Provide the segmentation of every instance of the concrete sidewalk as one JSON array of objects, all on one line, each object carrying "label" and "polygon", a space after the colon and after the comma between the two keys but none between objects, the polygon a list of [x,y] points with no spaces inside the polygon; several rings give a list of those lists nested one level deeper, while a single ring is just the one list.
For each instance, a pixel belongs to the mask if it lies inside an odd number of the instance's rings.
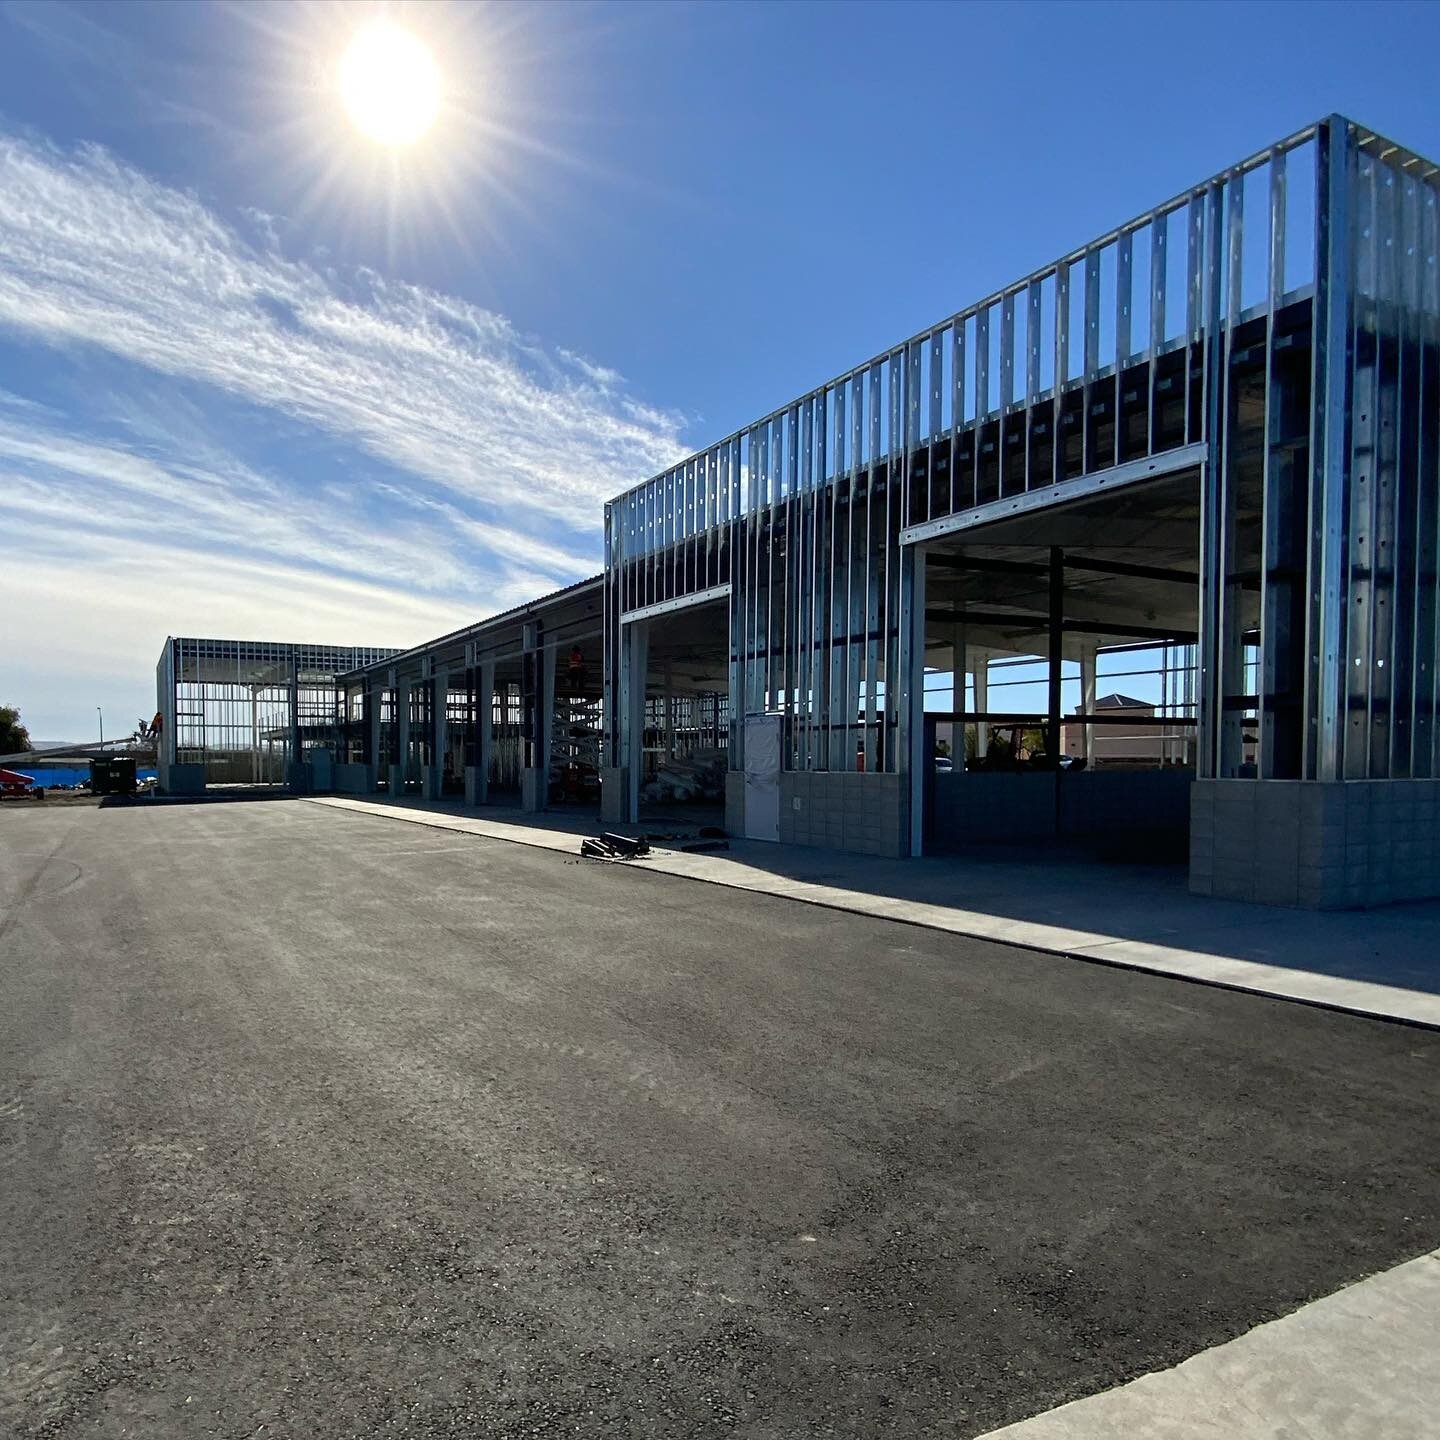
[{"label": "concrete sidewalk", "polygon": [[1440,1409],[1440,1366],[1435,1363],[1435,1341],[1440,1329],[1440,1252],[1433,1252],[1335,1293],[1173,1367],[992,1432],[981,1440],[1108,1440],[1128,1436],[1165,1440],[1421,1440],[1435,1435]]},{"label": "concrete sidewalk", "polygon": [[[659,872],[1012,945],[1440,1029],[1440,902],[1409,903],[1371,911],[1318,913],[1214,900],[1190,895],[1179,867],[1101,865],[1033,851],[892,861],[840,852],[732,840],[726,852],[694,854],[658,846],[636,865]],[[316,804],[576,855],[581,840],[601,828],[592,816],[465,810],[459,803],[315,797]]]}]

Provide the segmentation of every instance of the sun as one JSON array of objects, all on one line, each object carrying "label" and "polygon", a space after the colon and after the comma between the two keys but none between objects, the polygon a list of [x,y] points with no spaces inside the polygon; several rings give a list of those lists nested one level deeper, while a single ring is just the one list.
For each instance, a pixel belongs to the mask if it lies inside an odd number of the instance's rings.
[{"label": "sun", "polygon": [[381,145],[400,149],[421,139],[430,129],[439,114],[443,88],[442,75],[428,47],[410,31],[385,19],[370,23],[353,36],[339,64],[339,93],[349,118],[362,133]]}]

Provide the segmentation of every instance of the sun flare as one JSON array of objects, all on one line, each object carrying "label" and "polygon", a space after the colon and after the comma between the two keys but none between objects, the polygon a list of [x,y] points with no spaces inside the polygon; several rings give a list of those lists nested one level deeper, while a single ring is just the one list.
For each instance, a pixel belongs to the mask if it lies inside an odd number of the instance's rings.
[{"label": "sun flare", "polygon": [[389,21],[376,21],[357,32],[349,43],[339,67],[339,92],[350,121],[364,134],[381,145],[398,148],[412,144],[425,136],[438,116],[442,97],[442,75],[429,49],[413,33]]}]

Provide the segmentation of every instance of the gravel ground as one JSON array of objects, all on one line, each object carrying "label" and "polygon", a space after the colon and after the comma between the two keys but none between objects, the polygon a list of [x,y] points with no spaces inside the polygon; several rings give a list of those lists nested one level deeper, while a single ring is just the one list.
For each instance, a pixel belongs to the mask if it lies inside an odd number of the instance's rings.
[{"label": "gravel ground", "polygon": [[163,807],[7,807],[0,820],[0,1436],[694,1436],[970,1436],[1177,1360],[1440,1243],[1438,1034],[1021,951],[509,845],[281,801]]}]

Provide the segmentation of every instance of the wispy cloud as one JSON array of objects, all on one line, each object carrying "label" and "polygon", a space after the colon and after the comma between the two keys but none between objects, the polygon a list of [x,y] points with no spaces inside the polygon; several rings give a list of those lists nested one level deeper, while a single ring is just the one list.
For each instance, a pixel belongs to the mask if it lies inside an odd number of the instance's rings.
[{"label": "wispy cloud", "polygon": [[[0,690],[6,703],[19,703],[34,735],[50,739],[83,739],[95,735],[95,705],[102,705],[111,734],[154,712],[154,666],[167,628],[172,632],[403,646],[453,627],[459,618],[453,605],[400,584],[331,575],[273,561],[234,558],[167,540],[107,537],[96,531],[71,528],[39,514],[5,519],[7,553],[0,567]],[[170,623],[156,628],[157,616],[170,616]]]},{"label": "wispy cloud", "polygon": [[499,513],[593,527],[596,502],[661,468],[679,452],[678,419],[625,394],[615,372],[563,350],[549,350],[517,333],[505,318],[457,298],[367,272],[346,277],[276,253],[269,235],[255,245],[191,196],[164,186],[96,149],[71,154],[8,136],[0,149],[0,326],[51,344],[95,346],[158,372],[214,385],[231,395],[278,409],[356,444],[426,483]]},{"label": "wispy cloud", "polygon": [[370,272],[344,273],[285,253],[268,216],[225,220],[202,203],[91,147],[67,153],[40,141],[0,134],[0,342],[37,360],[37,371],[82,382],[0,394],[0,522],[8,546],[0,572],[0,626],[9,700],[44,694],[44,729],[64,735],[71,697],[121,683],[141,713],[163,635],[187,631],[404,645],[590,573],[598,566],[600,501],[665,466],[680,453],[679,419],[630,393],[620,375],[597,360],[521,335],[504,317],[456,298]]},{"label": "wispy cloud", "polygon": [[[193,423],[178,436],[147,422],[145,449],[74,436],[55,419],[22,407],[13,415],[0,404],[0,511],[64,524],[72,531],[96,532],[116,540],[165,537],[189,548],[296,563],[335,574],[371,576],[476,607],[520,570],[527,583],[575,579],[594,568],[593,554],[576,554],[535,536],[475,520],[447,501],[426,499],[389,482],[302,487],[260,470],[220,448]],[[387,508],[368,504],[366,490],[395,502]]]},{"label": "wispy cloud", "polygon": [[[386,503],[385,483],[371,486],[380,499],[353,516],[325,486],[302,492],[232,456],[188,426],[183,454],[150,433],[145,449],[71,435],[49,408],[0,392],[0,528],[6,539],[0,578],[0,675],[7,701],[21,703],[48,735],[64,737],[88,721],[94,696],[127,696],[120,713],[148,706],[155,655],[166,632],[407,645],[495,609],[506,608],[591,571],[594,561],[536,539],[507,533],[500,539],[445,501],[418,502],[402,489]],[[358,501],[353,484],[343,501]]]}]

